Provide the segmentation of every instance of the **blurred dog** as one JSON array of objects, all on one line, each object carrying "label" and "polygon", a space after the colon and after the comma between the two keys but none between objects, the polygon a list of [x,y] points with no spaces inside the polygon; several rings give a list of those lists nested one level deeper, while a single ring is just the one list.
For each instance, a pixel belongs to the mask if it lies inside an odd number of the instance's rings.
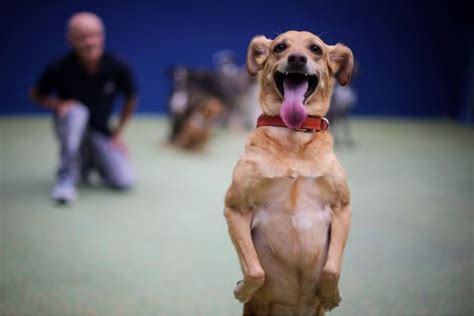
[{"label": "blurred dog", "polygon": [[187,150],[196,151],[203,150],[209,139],[216,121],[223,115],[224,109],[224,105],[217,87],[217,79],[214,73],[209,71],[191,71],[185,67],[173,67],[170,72],[173,83],[173,88],[169,100],[168,105],[170,124],[169,142],[177,146]]},{"label": "blurred dog", "polygon": [[[350,146],[355,144],[352,134],[350,124],[350,113],[353,109],[357,101],[357,94],[354,88],[348,85],[344,86],[337,84],[335,85],[330,108],[326,116],[331,122],[331,129],[335,145],[346,145]],[[351,80],[353,83],[354,79],[354,75],[357,75],[357,63],[354,63],[354,67]]]},{"label": "blurred dog", "polygon": [[243,273],[243,280],[237,283],[233,293],[239,301],[245,302],[243,315],[321,315],[338,305],[341,299],[338,287],[342,264],[343,251],[349,232],[351,217],[350,196],[345,174],[333,151],[333,142],[331,134],[322,132],[329,126],[323,116],[327,113],[335,80],[344,85],[349,82],[353,65],[352,50],[341,44],[327,45],[318,37],[308,32],[289,31],[272,40],[259,35],[251,41],[247,56],[247,66],[249,74],[258,76],[260,84],[260,103],[264,113],[258,120],[259,127],[249,136],[244,153],[235,167],[232,181],[225,198],[225,213],[230,235],[238,255]]},{"label": "blurred dog", "polygon": [[[173,84],[168,103],[168,108],[170,125],[169,142],[185,149],[203,149],[208,140],[215,122],[222,126],[228,126],[232,128],[249,128],[258,116],[257,107],[253,106],[257,101],[255,80],[244,70],[235,63],[233,53],[226,50],[216,52],[213,58],[215,70],[191,69],[181,66],[171,68],[168,72]],[[191,129],[197,133],[191,137]],[[198,124],[200,132],[196,131]]]},{"label": "blurred dog", "polygon": [[233,129],[240,129],[244,128],[249,129],[253,128],[255,121],[260,113],[259,108],[257,105],[258,99],[257,92],[258,86],[256,80],[248,74],[245,68],[238,66],[235,61],[235,56],[233,52],[228,50],[222,50],[215,53],[213,57],[214,64],[215,64],[218,88],[226,106],[226,113],[223,123]]},{"label": "blurred dog", "polygon": [[221,101],[214,97],[206,95],[207,96],[200,96],[197,100],[193,101],[194,104],[193,109],[183,122],[181,127],[174,140],[174,144],[184,149],[192,151],[200,151],[204,149],[212,133],[215,120],[222,115],[224,107]]}]

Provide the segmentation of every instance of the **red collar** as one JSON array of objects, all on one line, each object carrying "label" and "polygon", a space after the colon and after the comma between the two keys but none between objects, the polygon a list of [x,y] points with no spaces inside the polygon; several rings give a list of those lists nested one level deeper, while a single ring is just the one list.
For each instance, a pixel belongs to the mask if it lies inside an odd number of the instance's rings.
[{"label": "red collar", "polygon": [[[307,132],[313,132],[326,131],[329,127],[329,121],[325,118],[318,116],[308,116],[303,123],[301,127],[293,130]],[[263,114],[258,117],[256,128],[257,127],[268,126],[287,127],[283,121],[280,116],[270,116]]]}]

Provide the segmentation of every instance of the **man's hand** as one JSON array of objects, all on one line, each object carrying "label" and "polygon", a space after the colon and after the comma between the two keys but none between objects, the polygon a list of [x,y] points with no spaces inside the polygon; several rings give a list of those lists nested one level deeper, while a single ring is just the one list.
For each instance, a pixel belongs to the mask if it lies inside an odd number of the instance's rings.
[{"label": "man's hand", "polygon": [[64,101],[63,101],[57,106],[56,110],[59,117],[62,118],[66,117],[66,116],[73,107],[76,106],[76,105],[78,101],[73,99],[68,99]]},{"label": "man's hand", "polygon": [[111,140],[113,147],[124,153],[125,155],[129,155],[129,151],[125,142],[121,136],[123,130],[126,124],[130,118],[136,106],[137,102],[137,98],[134,96],[126,98],[122,111],[120,115],[118,123],[115,129],[112,133],[112,136]]},{"label": "man's hand", "polygon": [[128,156],[129,154],[128,148],[124,140],[121,136],[119,132],[114,132],[113,134],[112,132],[111,142],[112,146],[116,149],[120,151],[124,154]]},{"label": "man's hand", "polygon": [[30,98],[34,101],[47,108],[56,112],[60,118],[64,118],[75,105],[80,102],[74,99],[61,99],[56,96],[52,95],[42,95],[34,86],[30,91]]}]

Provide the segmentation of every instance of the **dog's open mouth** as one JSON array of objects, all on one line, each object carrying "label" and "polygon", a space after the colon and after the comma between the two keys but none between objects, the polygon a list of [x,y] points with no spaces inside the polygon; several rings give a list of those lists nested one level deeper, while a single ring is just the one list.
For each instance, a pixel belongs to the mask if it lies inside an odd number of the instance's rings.
[{"label": "dog's open mouth", "polygon": [[276,86],[282,97],[285,97],[285,90],[296,90],[299,92],[303,92],[303,102],[315,91],[318,84],[318,78],[315,74],[301,73],[292,73],[276,71],[274,74],[274,78]]},{"label": "dog's open mouth", "polygon": [[316,75],[312,75],[305,73],[284,73],[277,71],[274,75],[274,79],[277,87],[282,97],[282,104],[280,108],[280,115],[286,126],[293,129],[298,128],[302,125],[307,115],[305,104],[306,99],[315,91],[318,83],[318,78]]}]

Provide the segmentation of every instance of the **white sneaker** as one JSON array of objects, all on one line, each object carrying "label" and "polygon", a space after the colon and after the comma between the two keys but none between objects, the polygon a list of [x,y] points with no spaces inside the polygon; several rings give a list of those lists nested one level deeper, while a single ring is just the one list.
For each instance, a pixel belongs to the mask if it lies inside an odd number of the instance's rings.
[{"label": "white sneaker", "polygon": [[66,204],[76,199],[77,195],[76,189],[75,186],[74,181],[66,180],[58,180],[58,181],[53,189],[51,193],[51,198],[56,202],[62,204]]}]

